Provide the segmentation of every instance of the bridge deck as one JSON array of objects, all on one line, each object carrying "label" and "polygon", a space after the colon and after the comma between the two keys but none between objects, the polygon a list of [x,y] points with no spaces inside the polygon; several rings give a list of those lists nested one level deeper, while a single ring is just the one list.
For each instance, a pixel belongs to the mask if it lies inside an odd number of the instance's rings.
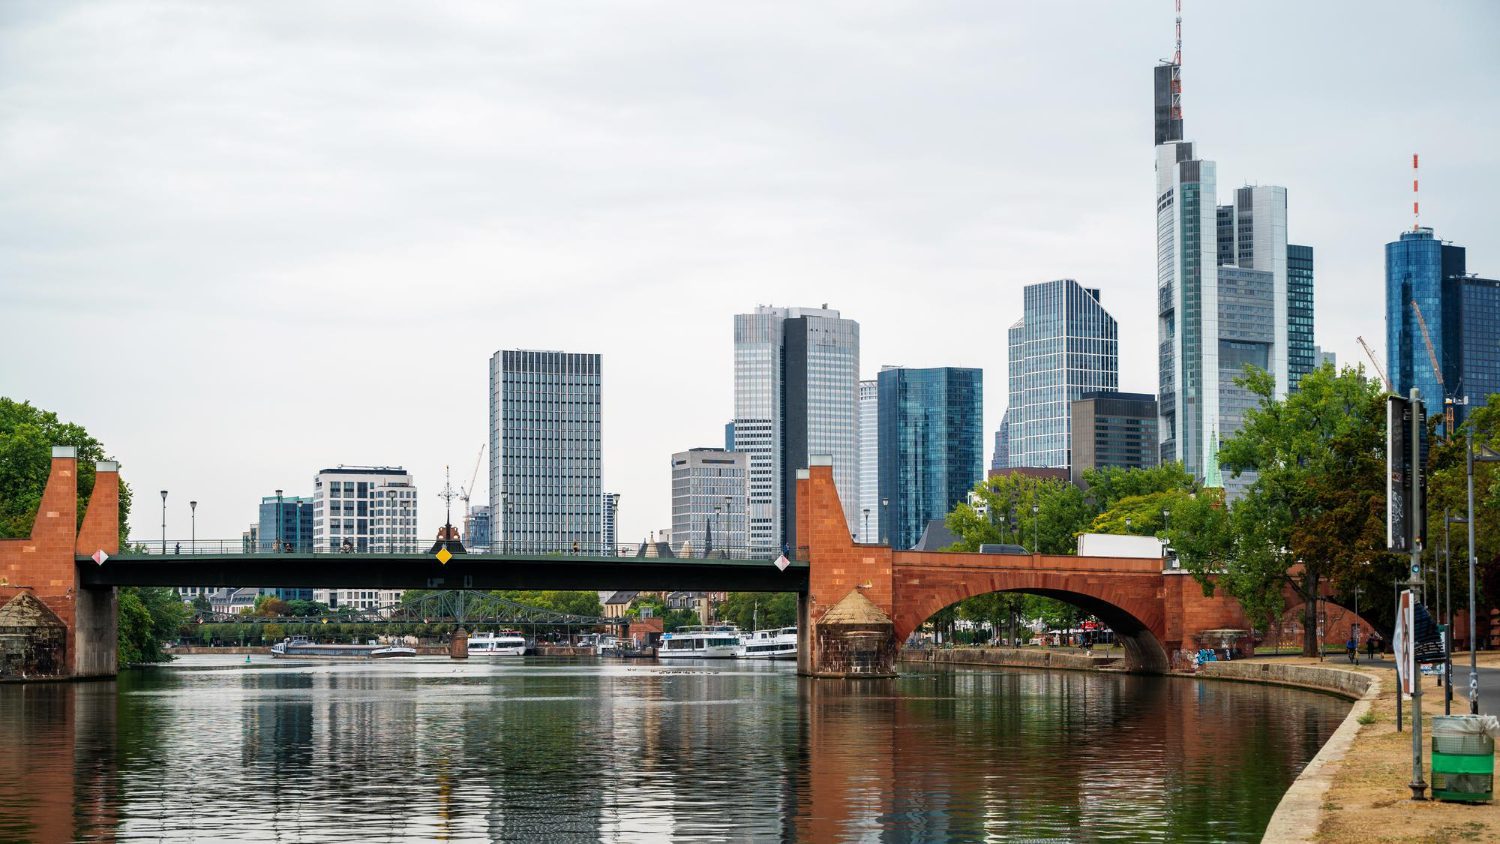
[{"label": "bridge deck", "polygon": [[808,591],[808,563],[795,561],[783,572],[770,560],[486,554],[459,554],[443,565],[430,554],[329,554],[325,553],[201,554],[187,555],[119,555],[100,566],[86,556],[77,557],[79,582],[82,587],[140,586],[192,586],[222,588],[269,586],[291,588],[588,590],[631,589],[705,591],[804,592]]}]

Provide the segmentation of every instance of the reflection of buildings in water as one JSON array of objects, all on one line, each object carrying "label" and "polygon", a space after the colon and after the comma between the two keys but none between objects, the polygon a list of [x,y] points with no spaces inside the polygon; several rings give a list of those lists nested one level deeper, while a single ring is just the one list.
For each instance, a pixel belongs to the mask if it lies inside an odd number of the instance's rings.
[{"label": "reflection of buildings in water", "polygon": [[82,684],[0,684],[0,796],[0,840],[67,841],[89,836],[97,840],[113,840],[116,798],[113,683]]}]

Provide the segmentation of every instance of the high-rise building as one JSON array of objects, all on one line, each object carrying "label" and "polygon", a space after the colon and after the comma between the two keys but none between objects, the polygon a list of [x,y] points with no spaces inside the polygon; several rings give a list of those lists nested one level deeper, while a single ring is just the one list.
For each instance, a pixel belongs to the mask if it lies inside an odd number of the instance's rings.
[{"label": "high-rise building", "polygon": [[606,556],[613,556],[618,554],[619,543],[618,538],[618,510],[620,493],[603,492],[601,502],[601,552]]},{"label": "high-rise building", "polygon": [[1437,241],[1431,228],[1422,227],[1402,233],[1397,241],[1386,244],[1387,373],[1397,394],[1405,395],[1416,386],[1431,413],[1438,413],[1445,399],[1454,399],[1455,423],[1462,422],[1469,408],[1486,402],[1489,395],[1500,390],[1500,282],[1467,274],[1465,247]]},{"label": "high-rise building", "polygon": [[990,466],[991,472],[1002,469],[1009,468],[1009,428],[1010,412],[1007,407],[998,426],[994,436],[994,449]]},{"label": "high-rise building", "polygon": [[858,541],[864,543],[876,543],[880,541],[880,519],[881,513],[879,487],[879,392],[877,379],[859,381],[859,463],[860,521],[855,535]]},{"label": "high-rise building", "polygon": [[1336,353],[1324,350],[1319,346],[1314,346],[1314,356],[1315,368],[1325,365],[1329,365],[1337,368],[1338,365]]},{"label": "high-rise building", "polygon": [[508,551],[524,553],[599,553],[602,549],[601,412],[601,357],[597,354],[523,350],[500,350],[490,360],[490,501],[495,539]]},{"label": "high-rise building", "polygon": [[[427,550],[418,542],[417,493],[412,476],[400,467],[370,466],[339,466],[320,471],[315,478],[312,500],[313,518],[313,545],[317,550],[385,553]],[[400,600],[401,590],[359,589],[314,589],[314,599],[330,606],[370,609],[393,604]]]},{"label": "high-rise building", "polygon": [[1312,249],[1287,245],[1287,191],[1279,186],[1248,186],[1236,189],[1231,205],[1216,206],[1216,164],[1196,156],[1193,143],[1184,140],[1181,112],[1181,65],[1175,60],[1155,68],[1157,260],[1160,460],[1182,462],[1187,471],[1215,486],[1222,483],[1217,457],[1219,443],[1236,432],[1250,397],[1235,382],[1247,362],[1265,369],[1275,378],[1275,395],[1284,396],[1293,382],[1312,367]]},{"label": "high-rise building", "polygon": [[1084,394],[1071,405],[1072,464],[1070,470],[1070,480],[1076,484],[1082,482],[1084,470],[1110,467],[1133,468],[1148,468],[1158,465],[1158,412],[1156,398],[1149,394],[1106,392],[1093,392]]},{"label": "high-rise building", "polygon": [[670,533],[674,553],[683,557],[703,557],[710,556],[743,557],[747,548],[746,539],[749,463],[747,454],[715,448],[696,448],[672,455],[672,527]]},{"label": "high-rise building", "polygon": [[289,543],[296,551],[305,553],[314,547],[314,499],[310,497],[270,495],[262,497],[259,505],[256,535],[256,553],[271,553],[285,548]]},{"label": "high-rise building", "polygon": [[807,467],[809,456],[829,456],[851,534],[857,531],[860,500],[858,448],[859,414],[859,324],[841,317],[837,309],[758,306],[753,313],[735,315],[735,385],[734,446],[748,456],[750,477],[749,547],[757,554],[775,554],[783,544],[795,549],[795,470]]},{"label": "high-rise building", "polygon": [[1011,467],[1069,467],[1070,404],[1086,392],[1118,389],[1118,329],[1115,319],[1101,307],[1099,290],[1081,287],[1075,280],[1064,279],[1025,286],[1023,318],[1009,328],[1008,460]]},{"label": "high-rise building", "polygon": [[1288,244],[1287,250],[1288,390],[1296,390],[1302,377],[1322,363],[1314,340],[1314,249],[1309,246]]},{"label": "high-rise building", "polygon": [[465,548],[471,553],[485,553],[494,550],[492,534],[492,513],[489,505],[481,504],[471,504],[465,514],[462,540]]},{"label": "high-rise building", "polygon": [[957,504],[966,500],[973,485],[984,477],[983,454],[982,369],[946,367],[927,369],[885,368],[879,374],[879,493],[885,505],[881,520],[892,548],[910,548],[918,541],[929,520],[942,518]]}]

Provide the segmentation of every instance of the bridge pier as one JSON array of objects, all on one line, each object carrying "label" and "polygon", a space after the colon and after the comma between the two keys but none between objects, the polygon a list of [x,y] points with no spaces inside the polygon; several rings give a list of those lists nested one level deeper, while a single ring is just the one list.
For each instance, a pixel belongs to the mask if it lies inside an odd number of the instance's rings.
[{"label": "bridge pier", "polygon": [[64,654],[56,676],[79,678],[114,676],[117,672],[117,602],[114,588],[82,588],[77,560],[101,550],[110,555],[119,553],[119,466],[110,460],[96,463],[94,489],[81,526],[78,521],[77,452],[73,447],[53,447],[48,479],[29,538],[0,540],[0,606],[24,592],[38,599],[62,622],[66,630]]}]

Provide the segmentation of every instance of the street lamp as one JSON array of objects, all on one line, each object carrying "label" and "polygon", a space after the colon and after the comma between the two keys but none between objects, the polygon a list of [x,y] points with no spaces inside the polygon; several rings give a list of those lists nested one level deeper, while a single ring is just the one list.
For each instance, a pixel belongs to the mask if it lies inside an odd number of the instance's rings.
[{"label": "street lamp", "polygon": [[1126,529],[1127,534],[1131,533],[1132,525],[1132,518],[1127,516],[1125,519],[1125,523]]},{"label": "street lamp", "polygon": [[868,543],[868,520],[870,511],[868,507],[862,509],[863,517],[863,526],[861,534],[861,541],[867,543]]},{"label": "street lamp", "polygon": [[300,496],[296,503],[295,511],[296,511],[294,530],[294,535],[296,538],[296,549],[299,553],[303,550],[301,547],[301,527],[302,523],[301,518],[301,512],[303,508],[303,502]]},{"label": "street lamp", "polygon": [[190,500],[191,522],[190,547],[190,553],[196,553],[196,507],[198,502],[195,500]]},{"label": "street lamp", "polygon": [[722,546],[725,551],[724,557],[729,558],[732,556],[730,552],[732,546],[730,539],[733,533],[732,500],[732,496],[724,495],[724,536],[722,542]]},{"label": "street lamp", "polygon": [[166,532],[166,503],[169,492],[165,489],[161,491],[162,504],[161,543],[161,553],[164,557],[166,552],[165,546]]},{"label": "street lamp", "polygon": [[1169,528],[1169,524],[1170,510],[1165,508],[1162,510],[1163,520],[1163,531],[1166,532]]},{"label": "street lamp", "polygon": [[1033,517],[1034,533],[1034,545],[1033,554],[1040,554],[1039,533],[1039,504],[1033,504],[1031,508]]},{"label": "street lamp", "polygon": [[275,491],[277,501],[275,522],[276,528],[275,551],[280,554],[284,546],[284,533],[282,524],[283,512],[283,490],[278,488]]},{"label": "street lamp", "polygon": [[1467,523],[1469,568],[1468,572],[1469,594],[1469,617],[1470,678],[1469,682],[1470,714],[1479,715],[1478,694],[1476,608],[1476,574],[1477,556],[1475,548],[1474,462],[1500,462],[1500,455],[1487,447],[1481,446],[1483,453],[1475,455],[1472,426],[1467,426],[1466,439]]},{"label": "street lamp", "polygon": [[881,544],[885,544],[888,542],[890,514],[889,508],[890,500],[887,496],[881,499],[882,515],[880,523],[882,537],[881,538]]}]

